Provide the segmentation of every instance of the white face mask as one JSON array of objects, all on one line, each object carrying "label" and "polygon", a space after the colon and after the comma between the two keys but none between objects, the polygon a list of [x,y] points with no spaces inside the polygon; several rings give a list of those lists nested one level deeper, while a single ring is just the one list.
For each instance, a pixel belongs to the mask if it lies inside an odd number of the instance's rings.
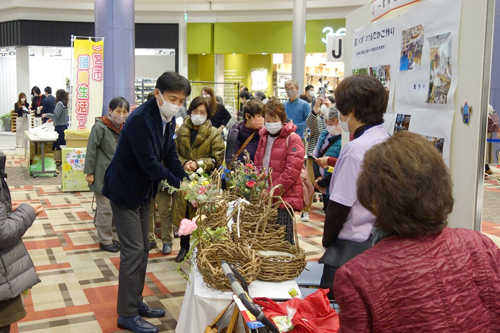
[{"label": "white face mask", "polygon": [[327,125],[327,130],[330,135],[335,136],[339,135],[340,134],[337,130],[337,126],[335,125]]},{"label": "white face mask", "polygon": [[207,98],[211,98],[211,96],[206,94],[202,94],[202,97]]},{"label": "white face mask", "polygon": [[320,108],[321,111],[324,115],[328,110],[328,109],[326,105],[322,104]]},{"label": "white face mask", "polygon": [[198,126],[202,125],[207,120],[207,116],[197,115],[191,115],[191,120],[193,124],[193,125]]},{"label": "white face mask", "polygon": [[295,91],[286,90],[286,93],[289,98],[294,98],[296,96],[297,92]]},{"label": "white face mask", "polygon": [[348,125],[348,121],[349,121],[351,117],[349,117],[344,123],[339,117],[339,122],[342,129],[344,131],[348,133],[350,133]]},{"label": "white face mask", "polygon": [[314,97],[314,90],[310,90],[309,92],[309,96],[312,97]]},{"label": "white face mask", "polygon": [[274,134],[278,133],[281,129],[282,127],[282,123],[280,122],[265,122],[265,126],[269,133]]},{"label": "white face mask", "polygon": [[165,101],[163,97],[161,93],[159,94],[163,102],[163,104],[161,107],[157,99],[157,102],[160,112],[167,122],[169,122],[172,118],[176,116],[179,111],[181,110],[182,106],[175,105]]},{"label": "white face mask", "polygon": [[21,98],[21,102],[25,102],[26,99],[25,98]]},{"label": "white face mask", "polygon": [[111,121],[115,124],[119,126],[120,125],[124,123],[128,116],[129,115],[116,115],[118,114],[111,113],[110,116]]}]

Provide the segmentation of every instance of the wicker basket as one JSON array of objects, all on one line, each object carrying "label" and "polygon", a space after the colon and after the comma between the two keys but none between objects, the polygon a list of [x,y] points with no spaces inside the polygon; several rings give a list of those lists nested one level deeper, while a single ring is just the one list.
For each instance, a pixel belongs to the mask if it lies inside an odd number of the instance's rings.
[{"label": "wicker basket", "polygon": [[230,264],[234,265],[237,270],[243,275],[248,284],[257,279],[260,267],[259,262],[259,258],[254,250],[241,243],[234,243],[231,241],[225,241],[200,250],[197,257],[197,265],[205,283],[210,287],[218,290],[227,291],[231,290],[229,282],[221,268],[220,261],[224,260]]},{"label": "wicker basket", "polygon": [[227,226],[228,219],[227,215],[228,205],[228,201],[222,197],[218,197],[204,203],[200,208],[197,213],[199,215],[204,215],[205,217],[201,222],[205,228],[209,228],[214,229],[218,227],[222,227]]},{"label": "wicker basket", "polygon": [[253,248],[257,250],[257,254],[261,260],[260,265],[260,272],[258,276],[258,280],[279,282],[283,281],[292,280],[298,276],[299,276],[306,266],[306,258],[304,250],[300,247],[291,245],[289,242],[283,240],[279,242],[275,242],[273,246],[262,247],[258,242],[254,243]]}]

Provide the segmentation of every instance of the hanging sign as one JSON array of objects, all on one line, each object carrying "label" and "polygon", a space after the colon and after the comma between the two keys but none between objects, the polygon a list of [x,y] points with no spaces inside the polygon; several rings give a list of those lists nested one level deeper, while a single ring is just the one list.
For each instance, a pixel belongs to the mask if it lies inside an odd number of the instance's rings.
[{"label": "hanging sign", "polygon": [[327,62],[344,62],[345,42],[345,38],[344,40],[345,35],[329,34],[327,37]]},{"label": "hanging sign", "polygon": [[95,42],[89,39],[81,40],[76,38],[73,45],[74,52],[73,57],[72,120],[72,129],[91,129],[95,122],[95,118],[102,116],[103,94],[103,41]]},{"label": "hanging sign", "polygon": [[373,0],[371,8],[371,16],[373,21],[377,19],[391,11],[404,6],[417,2],[422,0]]}]

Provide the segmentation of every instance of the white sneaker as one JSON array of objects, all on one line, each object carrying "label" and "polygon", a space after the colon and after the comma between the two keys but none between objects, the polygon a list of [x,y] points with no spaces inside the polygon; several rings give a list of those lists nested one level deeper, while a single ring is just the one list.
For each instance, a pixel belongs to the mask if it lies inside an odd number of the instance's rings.
[{"label": "white sneaker", "polygon": [[302,222],[308,222],[309,220],[309,216],[308,212],[303,212],[302,211],[301,216],[300,218]]}]

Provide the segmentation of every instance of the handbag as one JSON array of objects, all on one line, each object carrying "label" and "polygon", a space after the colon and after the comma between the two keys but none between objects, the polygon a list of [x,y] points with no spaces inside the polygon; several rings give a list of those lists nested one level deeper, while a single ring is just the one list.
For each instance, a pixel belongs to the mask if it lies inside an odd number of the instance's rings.
[{"label": "handbag", "polygon": [[249,136],[238,150],[231,160],[229,165],[228,166],[229,168],[230,166],[232,170],[232,167],[236,161],[238,157],[243,151],[249,143],[253,138],[254,137],[257,130],[250,135]]},{"label": "handbag", "polygon": [[291,320],[294,326],[290,333],[337,333],[340,326],[338,313],[330,307],[330,303],[327,296],[329,289],[318,289],[317,291],[301,300],[296,298],[282,303],[277,303],[268,298],[254,298],[253,302],[262,307],[264,314],[271,319],[276,316],[288,316],[288,308],[296,309],[296,313]]},{"label": "handbag", "polygon": [[[240,312],[236,304],[227,328],[220,327],[222,323],[221,324],[221,320],[234,302],[234,300],[223,310],[219,314],[211,324],[206,327],[204,333],[235,333],[237,332],[239,317]],[[248,332],[248,330],[245,326],[245,331]]]}]

